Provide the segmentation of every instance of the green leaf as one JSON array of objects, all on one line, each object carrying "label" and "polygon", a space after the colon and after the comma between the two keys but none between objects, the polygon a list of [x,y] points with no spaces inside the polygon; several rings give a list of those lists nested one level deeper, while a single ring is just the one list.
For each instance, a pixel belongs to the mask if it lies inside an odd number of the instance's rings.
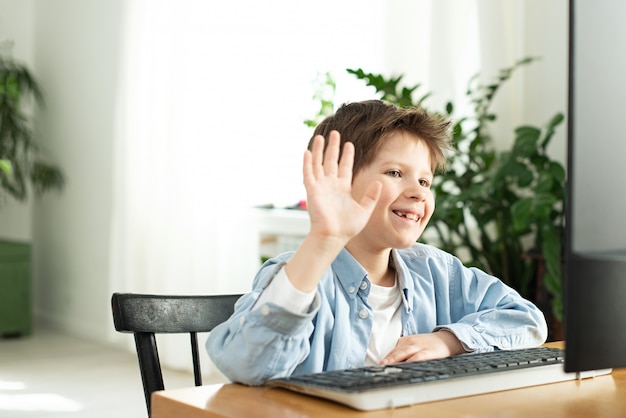
[{"label": "green leaf", "polygon": [[543,281],[546,288],[551,294],[560,294],[562,286],[561,287],[560,278],[549,272],[546,272],[543,277]]},{"label": "green leaf", "polygon": [[0,171],[4,173],[5,176],[9,176],[11,175],[12,167],[10,160],[2,159],[0,161]]},{"label": "green leaf", "polygon": [[525,177],[528,175],[529,171],[525,164],[517,161],[506,161],[500,168],[500,174],[510,177]]},{"label": "green leaf", "polygon": [[522,198],[514,203],[511,207],[511,211],[513,223],[513,228],[517,231],[521,231],[525,230],[529,227],[531,220],[531,210],[533,203],[531,198]]},{"label": "green leaf", "polygon": [[65,179],[63,173],[57,168],[42,161],[35,161],[31,169],[30,178],[36,193],[41,194],[46,190],[53,189],[62,190],[65,184]]},{"label": "green leaf", "polygon": [[552,274],[560,276],[562,259],[561,254],[561,241],[562,237],[557,232],[557,228],[550,224],[547,224],[542,227],[540,234],[541,238],[541,249],[546,265],[548,271],[552,272]]},{"label": "green leaf", "polygon": [[541,131],[538,128],[530,126],[519,126],[521,127],[517,127],[514,131],[517,137],[518,136],[533,136],[536,138],[540,137],[539,136]]},{"label": "green leaf", "polygon": [[541,172],[539,174],[535,188],[536,193],[549,193],[552,188],[554,181],[551,173],[547,172]]},{"label": "green leaf", "polygon": [[557,113],[550,121],[549,120],[548,127],[552,129],[556,127],[558,125],[563,122],[565,118],[563,114],[562,113]]},{"label": "green leaf", "polygon": [[520,157],[529,157],[537,152],[537,143],[539,139],[541,131],[536,128],[526,126],[515,129],[516,136],[513,148],[515,154],[516,154]]},{"label": "green leaf", "polygon": [[447,102],[446,105],[446,112],[449,116],[450,115],[453,113],[454,107],[453,103],[451,102]]},{"label": "green leaf", "polygon": [[532,202],[531,209],[532,216],[536,219],[540,219],[549,218],[554,204],[556,200],[555,197],[550,194],[546,193],[542,193],[534,196],[535,197],[530,198]]},{"label": "green leaf", "polygon": [[564,182],[566,177],[566,173],[565,169],[562,164],[553,161],[549,163],[549,165],[547,171],[552,178],[555,182],[560,183]]}]

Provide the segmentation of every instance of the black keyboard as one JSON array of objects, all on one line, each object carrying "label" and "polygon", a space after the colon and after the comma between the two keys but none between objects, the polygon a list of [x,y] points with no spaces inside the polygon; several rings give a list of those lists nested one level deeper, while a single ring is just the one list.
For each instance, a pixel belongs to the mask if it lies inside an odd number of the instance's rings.
[{"label": "black keyboard", "polygon": [[536,347],[535,348],[460,355],[441,359],[332,371],[271,380],[266,383],[271,386],[277,386],[343,403],[357,409],[367,410],[401,406],[417,403],[517,388],[574,379],[578,375],[563,372],[564,351],[556,348]]}]

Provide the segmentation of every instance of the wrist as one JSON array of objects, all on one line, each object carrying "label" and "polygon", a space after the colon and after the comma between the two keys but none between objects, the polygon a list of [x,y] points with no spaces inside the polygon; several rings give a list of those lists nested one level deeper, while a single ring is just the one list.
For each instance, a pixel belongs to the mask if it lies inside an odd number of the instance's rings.
[{"label": "wrist", "polygon": [[461,342],[452,331],[445,329],[439,329],[437,333],[448,349],[450,353],[450,356],[452,356],[466,352],[465,348]]},{"label": "wrist", "polygon": [[295,288],[303,292],[311,292],[316,288],[325,271],[326,271],[342,249],[344,245],[342,241],[336,237],[320,237],[309,233],[293,256],[285,266],[285,271],[290,281]]}]

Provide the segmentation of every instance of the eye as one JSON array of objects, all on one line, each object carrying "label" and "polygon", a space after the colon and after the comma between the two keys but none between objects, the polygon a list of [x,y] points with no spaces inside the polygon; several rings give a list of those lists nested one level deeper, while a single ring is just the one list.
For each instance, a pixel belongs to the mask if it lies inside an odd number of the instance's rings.
[{"label": "eye", "polygon": [[386,175],[397,178],[401,177],[401,172],[398,170],[390,170],[384,173],[386,174]]},{"label": "eye", "polygon": [[423,187],[430,188],[431,184],[430,180],[426,179],[420,179],[420,185]]}]

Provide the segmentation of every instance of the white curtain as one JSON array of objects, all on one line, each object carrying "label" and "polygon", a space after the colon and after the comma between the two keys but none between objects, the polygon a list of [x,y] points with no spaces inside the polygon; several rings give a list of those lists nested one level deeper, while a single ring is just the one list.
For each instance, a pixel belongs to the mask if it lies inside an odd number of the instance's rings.
[{"label": "white curtain", "polygon": [[[356,65],[377,69],[382,43],[381,31],[368,27],[380,13],[380,1],[372,2],[359,19],[350,11],[363,8],[361,2],[310,1],[306,2],[276,1],[267,6],[254,1],[209,2],[188,0],[170,1],[136,0],[126,2],[114,158],[114,191],[111,258],[111,289],[118,291],[188,294],[246,292],[259,265],[258,242],[253,206],[264,203],[293,204],[305,197],[301,177],[301,158],[311,133],[302,121],[314,113],[312,81],[319,71],[335,71]],[[159,347],[163,363],[182,368],[188,361],[186,341],[166,337]],[[352,34],[345,26],[348,17]]]},{"label": "white curtain", "polygon": [[[124,3],[123,54],[121,61],[114,163],[114,191],[111,260],[111,290],[120,291],[191,294],[246,292],[259,265],[254,205],[266,203],[288,205],[306,197],[301,182],[301,157],[311,133],[301,122],[315,113],[312,82],[318,73],[330,71],[338,81],[337,102],[372,98],[372,92],[344,72],[346,68],[362,68],[369,72],[405,73],[407,81],[421,82],[442,101],[462,96],[469,76],[480,70],[485,45],[478,38],[485,25],[479,18],[479,1],[337,0],[296,1],[286,0],[267,2],[236,0],[213,2],[197,0],[132,0]],[[178,355],[184,344],[167,340],[160,349],[163,363],[182,368],[188,357]]]},{"label": "white curtain", "polygon": [[[472,108],[466,96],[469,78],[479,74],[482,83],[494,82],[499,74],[499,70],[510,66],[525,55],[525,11],[531,2],[541,11],[540,0],[394,0],[389,3],[390,15],[388,29],[389,41],[386,45],[387,72],[405,75],[404,79],[409,85],[422,84],[418,92],[424,93],[431,92],[432,96],[427,99],[426,106],[434,110],[443,110],[446,102],[451,101],[456,105],[455,115],[459,117],[471,114]],[[524,85],[524,74],[516,74],[495,97],[493,108],[500,118],[491,126],[494,140],[506,143],[512,138],[511,126],[517,126],[523,121]]]}]

